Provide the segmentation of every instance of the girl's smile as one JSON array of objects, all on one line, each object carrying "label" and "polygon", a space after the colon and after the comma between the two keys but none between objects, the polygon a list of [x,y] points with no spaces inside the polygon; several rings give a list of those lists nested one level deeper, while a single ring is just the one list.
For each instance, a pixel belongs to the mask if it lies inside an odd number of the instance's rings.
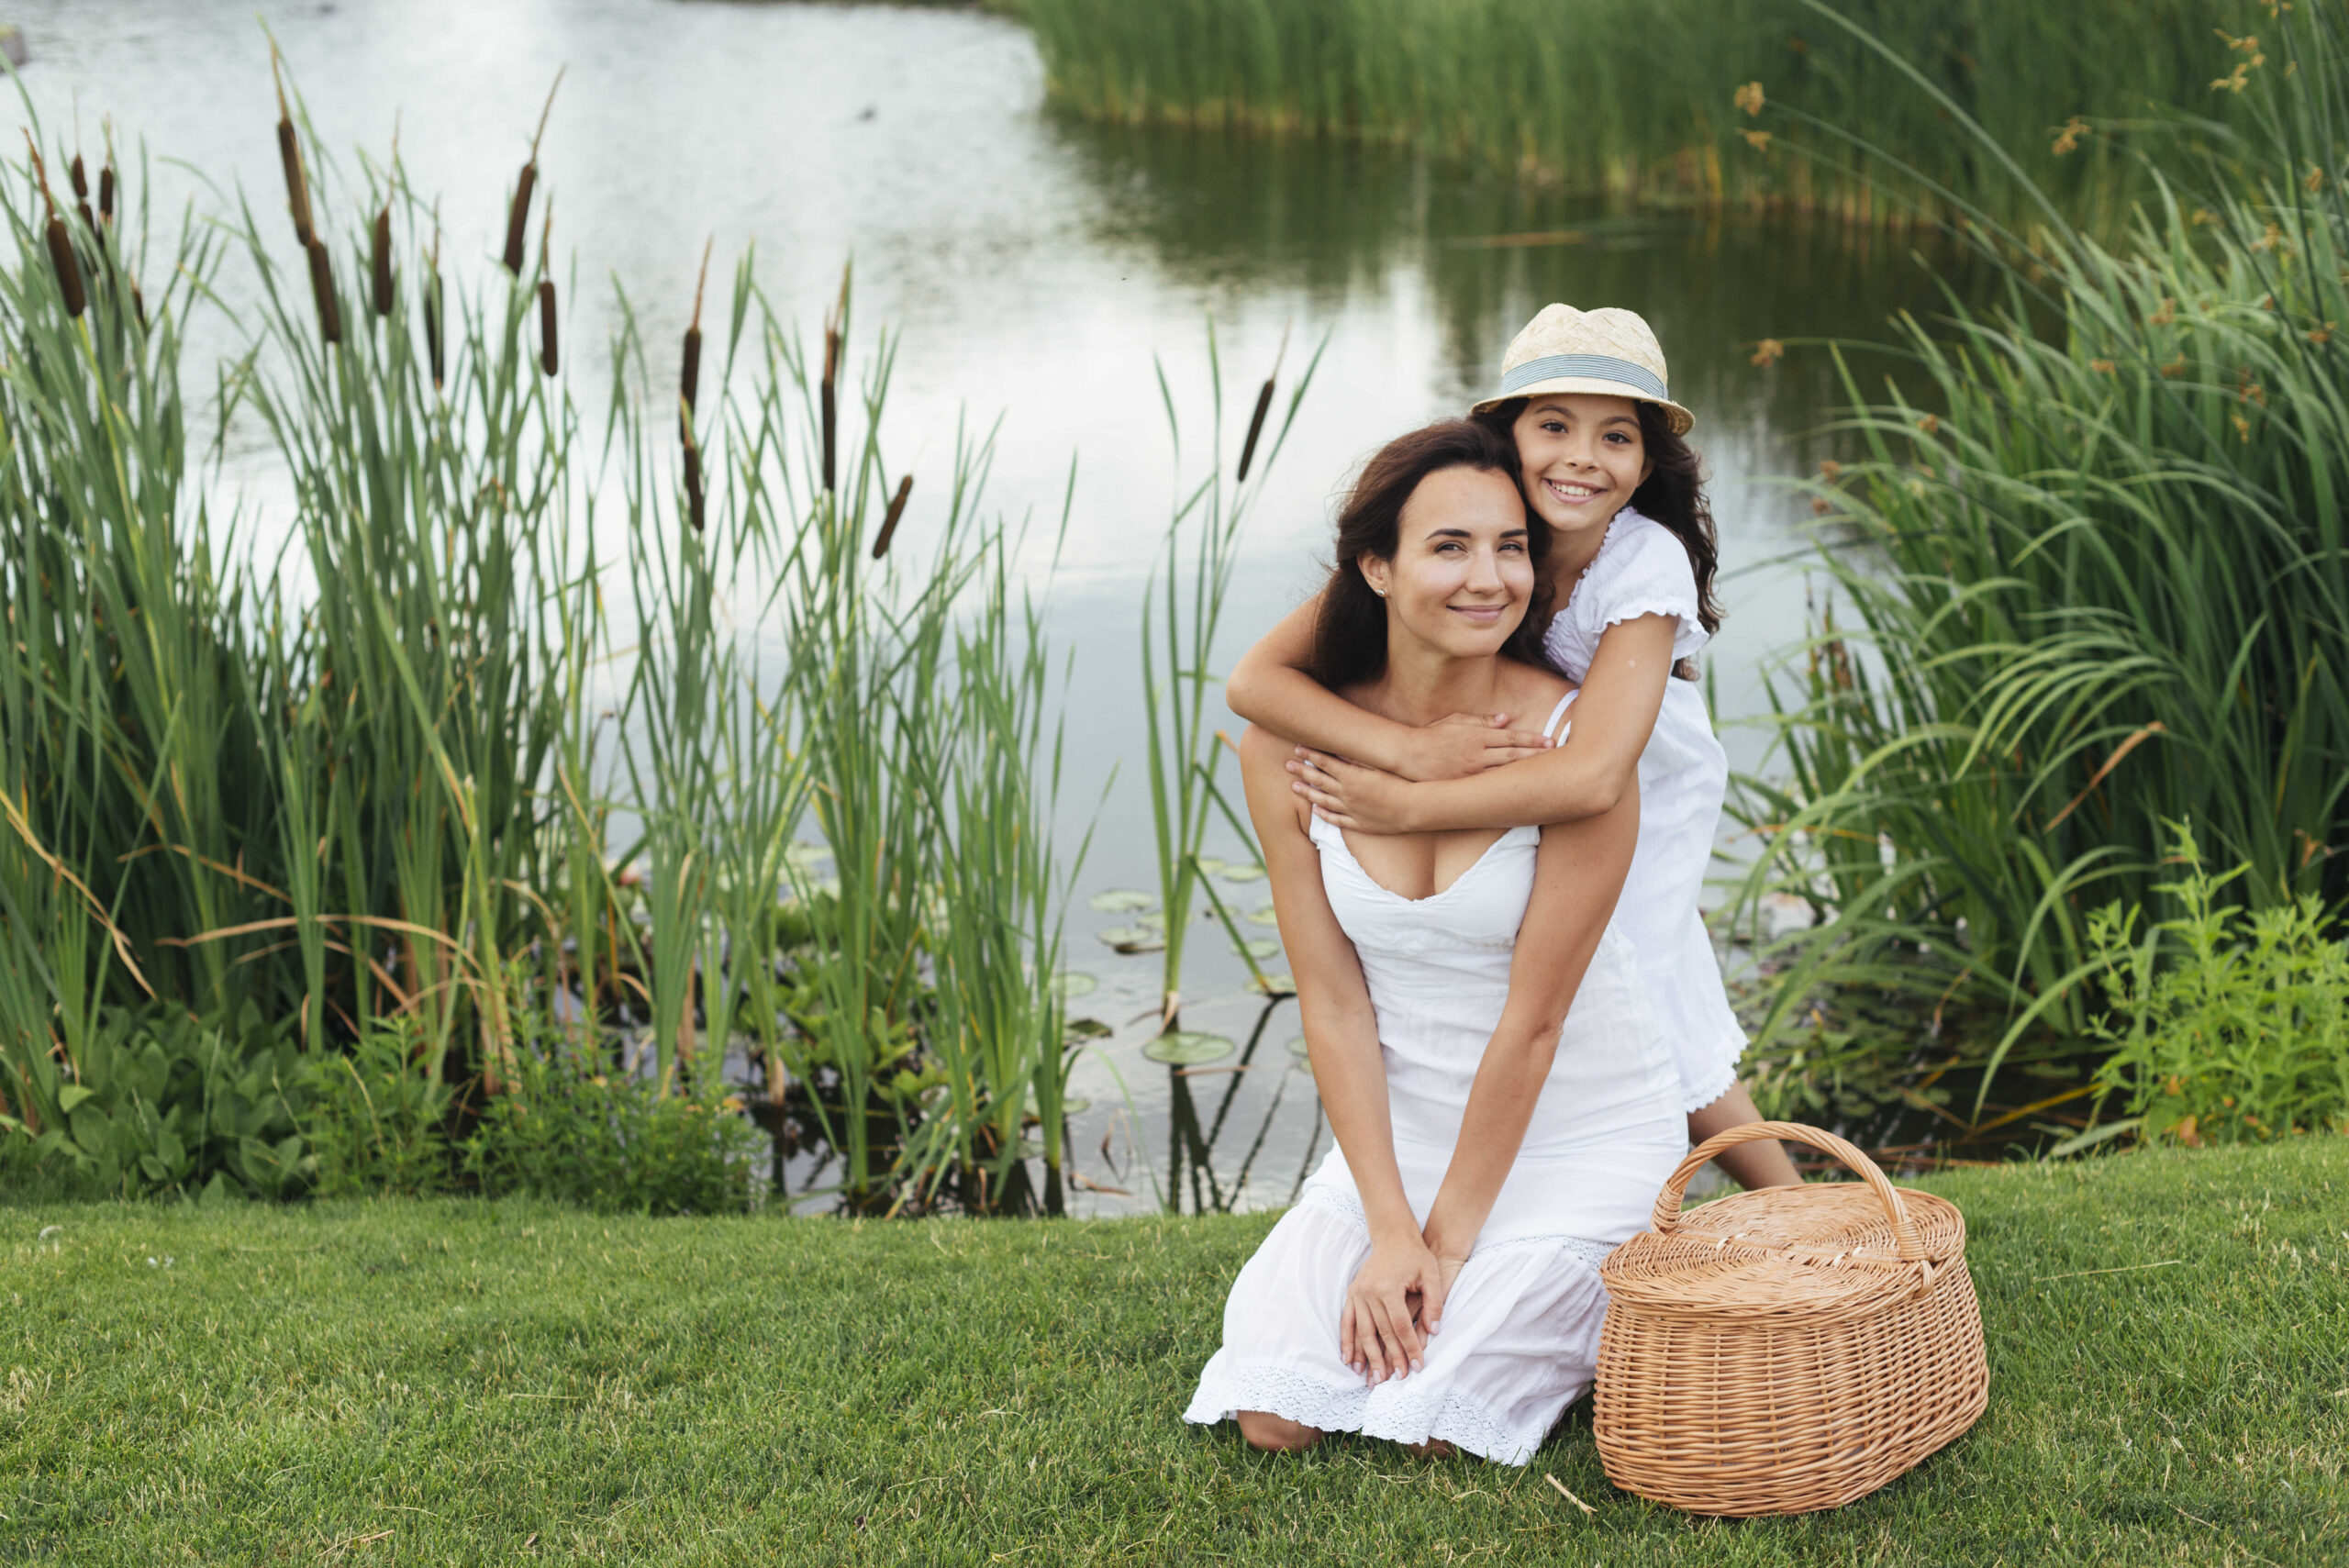
[{"label": "girl's smile", "polygon": [[1579,539],[1593,550],[1607,522],[1630,503],[1652,469],[1634,403],[1628,397],[1603,395],[1556,393],[1535,397],[1518,417],[1512,433],[1520,456],[1528,498],[1537,514],[1557,533],[1570,558]]}]

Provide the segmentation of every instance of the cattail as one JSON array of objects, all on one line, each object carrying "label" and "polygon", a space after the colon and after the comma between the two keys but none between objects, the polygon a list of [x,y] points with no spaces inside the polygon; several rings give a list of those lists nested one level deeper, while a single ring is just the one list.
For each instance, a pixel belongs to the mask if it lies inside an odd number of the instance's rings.
[{"label": "cattail", "polygon": [[444,344],[442,317],[442,287],[438,267],[440,242],[436,201],[434,240],[428,264],[428,281],[423,294],[424,318],[429,371],[436,392],[442,387],[444,379]]},{"label": "cattail", "polygon": [[538,286],[538,295],[541,338],[541,369],[547,377],[553,378],[558,373],[557,300],[555,284],[551,277],[542,277]]},{"label": "cattail", "polygon": [[46,223],[46,242],[69,317],[79,317],[86,307],[86,296],[71,239],[63,220],[52,211]]},{"label": "cattail", "polygon": [[840,334],[828,324],[825,334],[826,345],[825,365],[820,387],[821,446],[821,470],[822,488],[828,495],[836,492],[837,394],[836,378]]},{"label": "cattail", "polygon": [[435,266],[425,283],[425,358],[432,361],[432,389],[439,393],[441,384],[441,373],[446,367],[441,362],[441,329],[440,326],[440,269]]},{"label": "cattail", "polygon": [[1280,367],[1285,358],[1288,332],[1286,328],[1273,372],[1267,378],[1260,390],[1243,443],[1235,483],[1245,484],[1270,407]]},{"label": "cattail", "polygon": [[680,385],[681,400],[680,423],[681,439],[690,446],[692,439],[692,417],[696,408],[702,337],[699,322],[713,237],[706,244],[696,295],[692,317],[684,338]]},{"label": "cattail", "polygon": [[69,165],[70,180],[75,195],[78,212],[86,228],[95,234],[97,226],[89,204],[89,186],[82,156],[77,150]]},{"label": "cattail", "polygon": [[42,195],[47,214],[44,238],[69,317],[78,318],[86,308],[87,299],[71,238],[59,213],[46,179],[45,165],[28,129],[25,133],[35,179]]},{"label": "cattail", "polygon": [[131,284],[131,297],[138,324],[142,331],[147,330],[149,323],[142,293],[134,279]]},{"label": "cattail", "polygon": [[320,322],[323,342],[328,345],[339,345],[341,340],[341,329],[329,255],[325,243],[314,238],[308,244],[308,259],[315,302]]},{"label": "cattail", "polygon": [[290,116],[278,71],[278,55],[273,45],[273,78],[281,112],[277,133],[284,175],[288,194],[289,208],[297,239],[306,249],[312,246],[315,238],[306,183],[296,131]]},{"label": "cattail", "polygon": [[879,560],[885,554],[908,499],[914,478],[909,473],[904,476],[885,512],[884,520],[872,550],[873,559]]},{"label": "cattail", "polygon": [[546,122],[563,72],[559,70],[534,137],[529,157],[520,171],[509,213],[509,219],[503,261],[509,272],[518,279],[526,256],[529,210],[538,176],[537,158]]},{"label": "cattail", "polygon": [[110,161],[102,168],[100,176],[98,210],[101,219],[109,224],[113,222],[115,212],[116,177],[115,171]]},{"label": "cattail", "polygon": [[391,214],[388,202],[379,214],[373,225],[372,252],[372,277],[374,309],[379,317],[388,317],[392,313],[395,298],[395,280],[392,254]]},{"label": "cattail", "polygon": [[700,455],[696,447],[688,439],[684,448],[685,480],[688,504],[688,521],[697,536],[703,532],[705,521],[705,501]]}]

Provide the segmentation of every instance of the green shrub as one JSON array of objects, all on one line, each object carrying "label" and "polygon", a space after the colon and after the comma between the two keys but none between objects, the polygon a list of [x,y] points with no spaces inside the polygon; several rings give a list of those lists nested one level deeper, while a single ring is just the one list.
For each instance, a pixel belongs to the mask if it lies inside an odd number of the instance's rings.
[{"label": "green shrub", "polygon": [[363,1034],[347,1054],[329,1052],[305,1061],[305,1069],[312,1094],[303,1129],[316,1162],[315,1192],[322,1197],[384,1193],[420,1195],[447,1188],[453,1177],[453,1152],[445,1132],[453,1097],[451,1086],[438,1075],[419,1071],[417,1063],[430,1043],[427,1030],[414,1015],[404,1015]]},{"label": "green shrub", "polygon": [[317,1169],[296,1125],[311,1091],[310,1071],[282,1027],[267,1022],[250,1003],[230,1021],[200,1021],[167,1006],[111,1009],[100,1013],[68,1073],[53,1055],[30,1053],[7,1063],[7,1101],[18,1114],[0,1114],[0,1146],[8,1149],[7,1164],[56,1176],[100,1192],[128,1197],[162,1193],[224,1195],[233,1188],[254,1196],[284,1197],[306,1191]]},{"label": "green shrub", "polygon": [[2194,1143],[2270,1139],[2288,1132],[2328,1129],[2349,1133],[2349,949],[2328,932],[2321,905],[2314,895],[2250,912],[2221,897],[2227,886],[2251,871],[2248,862],[2221,875],[2207,871],[2190,828],[2178,827],[2174,852],[2184,874],[2155,889],[2175,898],[2184,913],[2139,933],[2142,909],[2111,904],[2091,914],[2087,930],[2111,1010],[2090,1020],[2090,1032],[2114,1049],[2097,1074],[2100,1088],[2122,1093],[2143,1137]]},{"label": "green shrub", "polygon": [[663,1093],[658,1080],[614,1070],[569,1040],[550,1038],[542,1050],[517,1051],[513,1081],[484,1103],[477,1126],[462,1150],[462,1168],[485,1195],[526,1195],[597,1208],[664,1214],[741,1212],[753,1199],[752,1158],[761,1140],[734,1096],[720,1097],[714,1073],[701,1091]]}]

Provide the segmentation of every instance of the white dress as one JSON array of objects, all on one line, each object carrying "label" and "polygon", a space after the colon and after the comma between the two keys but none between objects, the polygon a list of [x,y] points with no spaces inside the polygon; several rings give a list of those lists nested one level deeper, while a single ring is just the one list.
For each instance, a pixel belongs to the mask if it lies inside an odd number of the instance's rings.
[{"label": "white dress", "polygon": [[[1355,1431],[1408,1444],[1440,1439],[1490,1460],[1521,1465],[1593,1376],[1606,1296],[1596,1268],[1608,1251],[1645,1225],[1657,1192],[1687,1146],[1675,1065],[1648,1008],[1628,940],[1610,922],[1576,994],[1518,1155],[1448,1298],[1440,1332],[1429,1340],[1421,1371],[1371,1387],[1339,1358],[1340,1318],[1353,1278],[1371,1251],[1364,1210],[1341,1150],[1333,1150],[1237,1278],[1226,1306],[1222,1345],[1204,1369],[1185,1419],[1211,1424],[1248,1409],[1270,1412],[1326,1431]],[[1427,899],[1410,901],[1378,885],[1353,858],[1340,830],[1315,817],[1310,826],[1333,914],[1356,950],[1376,1017],[1399,1172],[1412,1211],[1423,1225],[1455,1148],[1473,1078],[1506,1002],[1513,949],[1531,894],[1541,830],[1510,828],[1449,887]]]},{"label": "white dress", "polygon": [[[1637,846],[1616,916],[1637,954],[1652,1006],[1677,1061],[1682,1110],[1698,1110],[1734,1086],[1747,1039],[1728,1001],[1718,961],[1698,906],[1727,785],[1728,764],[1696,683],[1673,677],[1638,768],[1642,807]],[[1543,635],[1543,651],[1557,671],[1580,685],[1603,633],[1612,625],[1654,613],[1676,618],[1674,662],[1692,656],[1706,644],[1694,575],[1686,550],[1668,528],[1628,507],[1611,521],[1596,556]]]}]

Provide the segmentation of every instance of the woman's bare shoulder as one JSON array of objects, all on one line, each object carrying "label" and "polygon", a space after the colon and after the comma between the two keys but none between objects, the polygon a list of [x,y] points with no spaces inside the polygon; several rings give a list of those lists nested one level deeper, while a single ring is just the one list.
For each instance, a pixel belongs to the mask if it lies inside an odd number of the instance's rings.
[{"label": "woman's bare shoulder", "polygon": [[1500,697],[1515,721],[1538,725],[1567,694],[1576,689],[1574,684],[1549,668],[1503,658],[1498,685]]}]

